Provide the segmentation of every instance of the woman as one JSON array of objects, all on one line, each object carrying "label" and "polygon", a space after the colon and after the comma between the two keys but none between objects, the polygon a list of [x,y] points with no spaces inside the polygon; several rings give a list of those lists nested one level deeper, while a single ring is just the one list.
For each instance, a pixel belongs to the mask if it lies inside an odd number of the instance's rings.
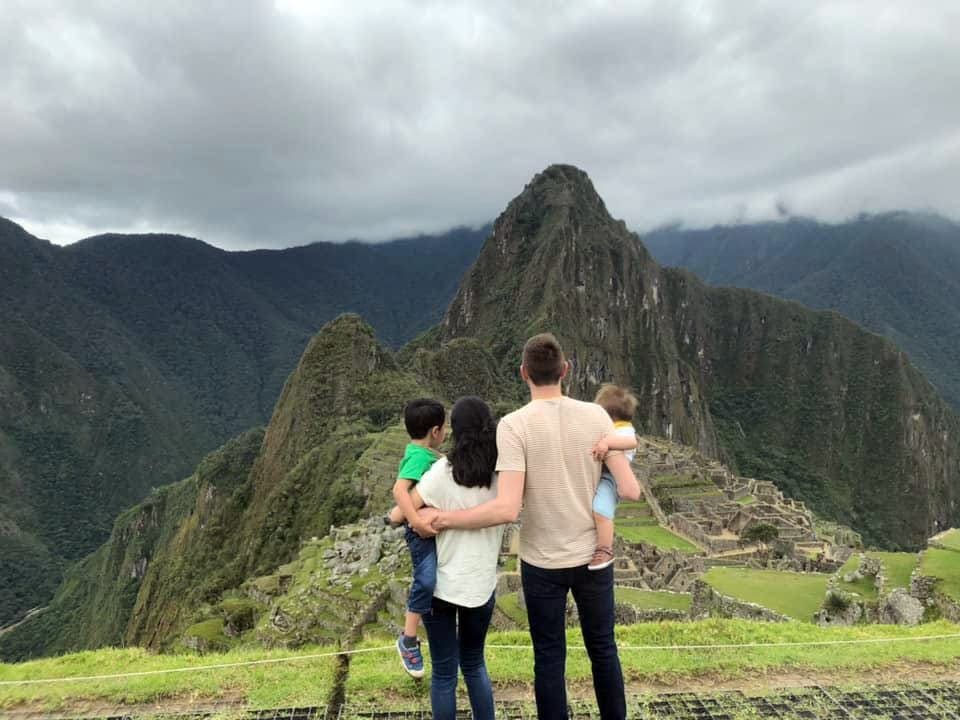
[{"label": "woman", "polygon": [[[456,715],[456,691],[458,668],[462,670],[475,720],[494,720],[493,693],[484,658],[484,642],[493,612],[497,562],[504,526],[475,530],[449,530],[437,536],[438,571],[431,612],[422,617],[427,632],[432,666],[431,697],[433,716],[438,720],[453,720]],[[411,493],[415,506],[427,505],[443,510],[467,509],[496,497],[495,468],[497,457],[495,425],[489,407],[477,397],[465,397],[456,402],[451,412],[450,423],[454,438],[451,452],[432,466]]]}]

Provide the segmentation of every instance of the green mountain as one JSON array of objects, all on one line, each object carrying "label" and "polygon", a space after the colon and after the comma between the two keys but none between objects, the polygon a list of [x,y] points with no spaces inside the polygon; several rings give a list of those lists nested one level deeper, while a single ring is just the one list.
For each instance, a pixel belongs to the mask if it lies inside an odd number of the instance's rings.
[{"label": "green mountain", "polygon": [[842,224],[825,224],[797,218],[785,222],[713,227],[705,230],[662,229],[645,235],[644,242],[661,263],[689,269],[710,284],[751,288],[798,301],[812,308],[835,310],[865,327],[888,338],[905,351],[955,409],[960,409],[960,258],[960,225],[934,215],[900,212],[857,217]]},{"label": "green mountain", "polygon": [[867,542],[894,548],[918,548],[933,531],[956,523],[960,515],[960,420],[904,355],[890,342],[831,312],[818,312],[754,291],[709,287],[689,272],[659,267],[636,235],[610,216],[585,173],[571,166],[553,166],[536,177],[502,214],[441,323],[441,340],[468,335],[489,346],[506,374],[515,374],[522,339],[537,331],[551,330],[560,337],[573,363],[571,386],[574,393],[589,398],[598,384],[609,379],[631,385],[641,401],[637,419],[645,433],[666,436],[725,459],[742,474],[773,480],[789,495],[805,501],[816,513],[854,527]]},{"label": "green mountain", "polygon": [[203,455],[238,433],[266,422],[283,385],[308,339],[324,322],[347,310],[363,311],[388,345],[401,344],[437,321],[486,231],[460,230],[377,245],[322,243],[280,251],[225,252],[193,239],[167,235],[94,237],[63,248],[38,240],[13,223],[0,219],[0,495],[0,626],[49,599],[66,564],[84,557],[108,538],[114,518],[156,488],[186,477]]},{"label": "green mountain", "polygon": [[[160,491],[117,519],[109,543],[70,570],[46,611],[0,637],[0,658],[17,659],[117,641],[163,649],[176,646],[184,634],[256,582],[281,584],[284,569],[314,537],[324,537],[331,526],[385,510],[405,436],[399,421],[404,400],[426,392],[449,401],[465,393],[482,394],[503,413],[523,400],[517,374],[520,344],[531,333],[548,329],[559,334],[573,361],[570,391],[587,398],[602,381],[630,382],[642,401],[636,422],[645,433],[668,436],[726,460],[742,473],[772,480],[823,516],[853,525],[867,541],[891,547],[919,547],[934,528],[957,523],[960,481],[960,421],[903,354],[888,341],[831,312],[819,312],[751,290],[709,288],[689,272],[658,267],[638,238],[610,216],[584,172],[561,164],[539,173],[501,215],[439,325],[394,354],[375,340],[374,330],[354,315],[339,316],[313,337],[283,389],[265,433],[244,435],[208,457],[188,480]],[[110,596],[108,613],[96,609]]]}]

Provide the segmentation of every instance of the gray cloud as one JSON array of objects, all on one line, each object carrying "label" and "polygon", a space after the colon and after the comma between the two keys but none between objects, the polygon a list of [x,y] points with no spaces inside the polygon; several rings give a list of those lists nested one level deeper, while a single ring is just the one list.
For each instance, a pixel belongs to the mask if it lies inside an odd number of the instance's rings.
[{"label": "gray cloud", "polygon": [[829,219],[892,208],[929,208],[959,218],[960,115],[960,47],[950,35],[960,22],[957,2],[748,2],[548,3],[124,2],[7,0],[0,18],[0,212],[61,243],[108,230],[163,230],[189,233],[226,248],[272,247],[357,237],[373,240],[490,220],[536,171],[553,162],[571,162],[588,170],[613,213],[640,229],[679,219],[692,224],[777,217],[782,209]]}]

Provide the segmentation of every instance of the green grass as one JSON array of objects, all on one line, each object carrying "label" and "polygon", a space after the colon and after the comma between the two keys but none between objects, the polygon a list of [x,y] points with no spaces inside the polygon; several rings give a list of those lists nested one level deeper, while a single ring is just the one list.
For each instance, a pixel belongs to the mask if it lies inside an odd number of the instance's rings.
[{"label": "green grass", "polygon": [[[906,638],[960,633],[960,626],[942,621],[911,628],[895,626],[868,625],[849,628],[822,628],[806,623],[759,623],[736,620],[711,619],[707,621],[650,623],[616,628],[625,678],[668,684],[709,675],[711,679],[753,677],[759,672],[847,669],[868,671],[910,660],[949,665],[960,659],[960,643],[956,638],[919,642],[820,647],[746,647],[726,649],[654,650],[644,646],[796,642],[884,638]],[[330,657],[238,668],[135,677],[118,680],[75,681],[62,684],[0,686],[0,708],[8,710],[27,700],[50,712],[73,703],[95,700],[117,704],[159,702],[175,697],[187,702],[229,695],[245,699],[251,708],[324,705],[332,685],[334,663]],[[221,655],[155,655],[138,648],[90,651],[13,665],[0,664],[0,680],[40,679],[210,665],[219,663],[287,657],[301,658],[331,649],[310,647],[293,650],[237,650]],[[414,682],[399,669],[392,637],[366,639],[360,647],[383,649],[352,657],[347,687],[349,702],[373,702],[393,708],[429,706],[429,682]],[[488,635],[486,656],[491,676],[499,687],[532,683],[533,659],[527,632],[493,632]],[[568,630],[567,677],[574,682],[589,682],[590,669],[579,630]]]},{"label": "green grass", "polygon": [[960,551],[960,529],[955,528],[946,533],[939,538],[938,543],[944,548],[956,551]]},{"label": "green grass", "polygon": [[874,600],[878,599],[878,592],[873,578],[866,576],[852,582],[847,582],[843,580],[843,575],[856,571],[859,567],[860,561],[859,554],[854,553],[840,569],[837,573],[837,587],[841,590],[848,592],[856,593],[866,600]]},{"label": "green grass", "polygon": [[660,609],[679,610],[685,612],[689,611],[692,599],[689,594],[643,590],[629,587],[615,586],[615,597],[617,601],[630,604],[641,609]]},{"label": "green grass", "polygon": [[514,592],[498,596],[496,600],[497,606],[502,612],[521,628],[526,628],[528,623],[526,610],[520,607],[518,599],[518,594]]},{"label": "green grass", "polygon": [[923,552],[920,566],[920,570],[923,575],[939,578],[938,589],[953,600],[960,601],[960,552],[935,548],[929,548]]},{"label": "green grass", "polygon": [[501,570],[504,572],[517,572],[518,568],[518,560],[516,555],[509,555],[504,558]]},{"label": "green grass", "polygon": [[[911,660],[951,666],[960,656],[960,643],[956,638],[904,643],[888,643],[822,647],[747,647],[711,650],[652,650],[648,646],[793,642],[929,636],[960,633],[960,626],[941,621],[912,628],[896,626],[867,625],[844,628],[821,628],[809,623],[761,623],[738,620],[713,619],[704,621],[648,623],[617,627],[616,634],[625,678],[629,681],[672,684],[708,675],[712,681],[721,679],[754,678],[762,672],[847,669],[867,672]],[[353,657],[347,688],[347,700],[356,703],[381,703],[389,696],[391,708],[429,707],[428,682],[417,683],[402,675],[393,654],[371,653]],[[498,686],[523,686],[531,684],[533,660],[528,632],[501,632],[488,635],[486,655],[489,674]],[[566,675],[571,682],[590,683],[591,671],[578,629],[567,630],[568,649]],[[522,646],[518,649],[501,648],[497,645]],[[386,643],[368,642],[371,647]],[[429,655],[426,663],[429,675]]]},{"label": "green grass", "polygon": [[809,623],[822,605],[829,576],[825,574],[800,573],[727,567],[713,567],[703,576],[704,580],[723,595],[760,605],[783,615]]},{"label": "green grass", "polygon": [[96,699],[117,703],[143,703],[160,701],[174,696],[213,697],[239,693],[254,707],[285,707],[324,704],[332,686],[334,674],[334,658],[305,659],[292,662],[204,671],[199,669],[206,665],[316,654],[333,651],[328,647],[306,647],[296,651],[255,648],[201,656],[194,654],[153,654],[141,648],[105,649],[76,653],[16,664],[0,664],[0,681],[103,675],[187,667],[194,671],[119,679],[104,679],[21,686],[0,686],[0,708],[10,708],[22,702],[37,702],[48,712],[77,699]]},{"label": "green grass", "polygon": [[887,581],[885,588],[887,592],[895,588],[905,588],[909,589],[911,573],[918,564],[918,557],[917,553],[889,552],[867,552],[868,556],[880,560],[883,566]]},{"label": "green grass", "polygon": [[754,504],[758,501],[754,496],[748,495],[737,499],[736,502],[742,506],[749,506]]},{"label": "green grass", "polygon": [[616,523],[615,528],[618,535],[627,541],[636,543],[641,542],[653,545],[663,550],[677,549],[685,553],[696,553],[700,550],[687,540],[658,525],[635,525],[624,523]]}]

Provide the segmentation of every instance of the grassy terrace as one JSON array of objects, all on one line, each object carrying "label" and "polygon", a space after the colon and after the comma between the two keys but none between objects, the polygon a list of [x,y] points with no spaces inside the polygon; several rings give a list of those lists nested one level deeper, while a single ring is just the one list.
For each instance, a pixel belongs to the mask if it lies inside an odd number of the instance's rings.
[{"label": "grassy terrace", "polygon": [[[953,638],[913,642],[854,645],[763,647],[741,647],[724,649],[654,650],[646,646],[798,642],[917,637],[960,633],[960,626],[941,621],[914,628],[876,625],[826,629],[805,623],[758,623],[719,619],[697,622],[653,623],[617,628],[625,675],[630,679],[673,683],[708,676],[710,680],[754,677],[759,672],[843,669],[873,670],[911,660],[947,665],[960,660],[960,642]],[[0,681],[131,672],[165,668],[192,667],[190,672],[109,680],[83,681],[46,685],[0,686],[0,711],[29,700],[50,711],[83,699],[117,703],[155,702],[170,698],[192,701],[228,696],[242,698],[253,708],[324,705],[334,679],[332,659],[307,659],[248,667],[200,671],[201,666],[244,660],[304,656],[328,650],[314,647],[288,651],[238,650],[222,655],[152,655],[140,649],[107,649],[12,665],[0,665]],[[391,638],[368,639],[363,646],[377,651],[353,656],[346,684],[347,701],[387,703],[393,708],[428,706],[428,683],[416,683],[400,671]],[[509,685],[528,687],[532,680],[532,656],[527,632],[490,633],[487,654],[490,674],[500,690]],[[590,669],[578,630],[568,631],[568,676],[573,683],[589,681]]]},{"label": "grassy terrace", "polygon": [[627,522],[616,521],[615,533],[629,542],[637,543],[641,542],[649,544],[665,550],[677,549],[684,553],[696,553],[700,550],[687,540],[658,525],[634,525]]},{"label": "grassy terrace", "polygon": [[937,542],[944,548],[956,551],[960,551],[960,529],[953,529],[940,536]]},{"label": "grassy terrace", "polygon": [[686,612],[690,609],[692,597],[688,594],[658,591],[643,590],[627,587],[615,587],[615,596],[617,601],[630,604],[641,609],[666,609]]},{"label": "grassy terrace", "polygon": [[824,574],[786,572],[729,567],[713,567],[702,578],[721,594],[740,600],[761,605],[785,616],[807,622],[811,621],[814,614],[822,605],[829,576]]},{"label": "grassy terrace", "polygon": [[954,600],[960,601],[960,551],[948,550],[936,548],[929,548],[923,552],[920,569],[923,575],[939,578],[938,589]]},{"label": "grassy terrace", "polygon": [[859,554],[854,553],[846,562],[837,573],[838,577],[837,587],[845,591],[859,594],[862,597],[867,600],[874,600],[878,599],[878,593],[872,577],[865,577],[849,582],[842,580],[845,574],[854,572],[859,566],[860,561]]},{"label": "grassy terrace", "polygon": [[909,589],[911,573],[918,564],[918,554],[914,553],[894,552],[867,552],[868,556],[880,560],[887,578],[886,591],[899,587]]}]

